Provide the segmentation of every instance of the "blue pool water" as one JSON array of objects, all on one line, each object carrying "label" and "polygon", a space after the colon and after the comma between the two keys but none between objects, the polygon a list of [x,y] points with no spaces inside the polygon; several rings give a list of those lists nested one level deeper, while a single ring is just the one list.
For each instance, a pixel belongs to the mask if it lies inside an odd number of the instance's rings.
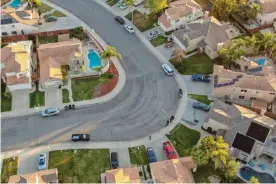
[{"label": "blue pool water", "polygon": [[257,59],[255,62],[260,66],[266,65],[265,64],[267,59],[263,58],[259,58],[261,59]]},{"label": "blue pool water", "polygon": [[14,0],[8,5],[14,8],[16,8],[20,6],[21,2],[21,0]]},{"label": "blue pool water", "polygon": [[101,60],[99,55],[92,49],[91,48],[88,52],[88,56],[90,63],[90,67],[91,69],[102,66]]},{"label": "blue pool water", "polygon": [[244,180],[249,181],[251,178],[253,176],[257,178],[258,178],[259,182],[262,183],[275,183],[275,180],[272,175],[271,175],[267,173],[262,173],[258,172],[251,168],[246,166],[246,167],[241,168],[239,172],[240,172],[240,175]]}]

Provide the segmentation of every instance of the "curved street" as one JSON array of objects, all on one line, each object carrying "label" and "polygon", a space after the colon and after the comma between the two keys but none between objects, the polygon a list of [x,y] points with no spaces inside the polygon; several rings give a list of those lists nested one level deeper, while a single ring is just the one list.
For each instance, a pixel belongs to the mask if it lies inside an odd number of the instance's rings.
[{"label": "curved street", "polygon": [[123,26],[114,21],[114,16],[101,6],[91,0],[51,0],[51,2],[67,10],[75,15],[93,29],[104,39],[106,43],[115,47],[121,53],[122,57],[121,63],[126,73],[126,85],[117,97],[105,103],[77,109],[74,111],[63,111],[59,116],[46,118],[42,118],[39,114],[30,116],[6,119],[2,119],[1,140],[2,151],[51,143],[64,142],[71,140],[71,133],[90,133],[92,140],[103,141],[115,141],[132,140],[147,136],[157,131],[165,126],[168,118],[162,110],[164,108],[169,115],[173,115],[176,110],[178,102],[178,87],[176,82],[173,77],[167,77],[161,68],[161,64],[158,60],[141,42],[135,35],[127,33]]}]

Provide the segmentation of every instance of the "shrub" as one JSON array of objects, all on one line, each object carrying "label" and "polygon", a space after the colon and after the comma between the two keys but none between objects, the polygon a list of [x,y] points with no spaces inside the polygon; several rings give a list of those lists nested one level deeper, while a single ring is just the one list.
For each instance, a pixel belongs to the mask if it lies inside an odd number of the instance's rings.
[{"label": "shrub", "polygon": [[85,36],[84,30],[83,27],[77,27],[73,29],[71,34],[70,37],[72,37],[76,38],[80,40],[83,40]]}]

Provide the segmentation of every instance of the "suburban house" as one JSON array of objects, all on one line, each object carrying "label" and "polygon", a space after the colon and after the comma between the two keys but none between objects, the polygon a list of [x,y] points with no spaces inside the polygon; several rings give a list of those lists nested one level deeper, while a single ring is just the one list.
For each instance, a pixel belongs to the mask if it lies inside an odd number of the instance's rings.
[{"label": "suburban house", "polygon": [[40,67],[39,77],[42,88],[52,87],[59,86],[63,84],[62,79],[63,81],[62,71],[62,67],[67,68],[68,72],[77,73],[81,73],[83,64],[82,53],[82,43],[78,39],[72,38],[71,40],[45,44],[40,45],[37,50]]},{"label": "suburban house", "polygon": [[274,0],[251,0],[251,2],[254,2],[260,4],[261,8],[261,10],[258,14],[256,18],[258,23],[260,23],[262,25],[267,24],[271,24],[275,22],[276,22],[276,1]]},{"label": "suburban house", "polygon": [[195,170],[197,166],[196,165],[193,160],[192,157],[184,157],[182,158],[169,160],[165,160],[156,162],[150,164],[152,179],[154,183],[194,183],[194,180],[191,171],[193,169]]},{"label": "suburban house", "polygon": [[199,49],[204,52],[212,59],[218,56],[218,51],[223,47],[228,45],[233,37],[233,31],[231,27],[227,24],[221,24],[216,18],[212,17],[208,17],[192,23],[187,24],[181,29],[174,32],[173,33],[172,37],[175,43],[177,43],[179,47],[186,51],[191,51],[195,49]]},{"label": "suburban house", "polygon": [[29,34],[33,33],[38,32],[38,26],[39,16],[38,14],[34,9],[33,12],[30,10],[15,11],[15,9],[10,7],[5,8],[7,9],[2,9],[1,12],[1,30],[2,36],[20,35]]},{"label": "suburban house", "polygon": [[266,104],[271,102],[275,99],[276,89],[276,78],[274,72],[274,66],[257,66],[252,62],[248,62],[241,66],[241,71],[234,71],[226,69],[222,66],[214,65],[213,80],[213,84],[212,95],[216,97],[228,99],[239,100],[252,101],[253,104],[255,100],[256,101],[264,101]]},{"label": "suburban house", "polygon": [[10,176],[8,183],[58,183],[58,171],[55,167],[55,169],[43,170],[28,174],[20,175],[16,175]]},{"label": "suburban house", "polygon": [[121,168],[110,170],[107,171],[103,174],[105,179],[105,183],[141,183],[141,181],[139,173],[139,169],[136,167],[132,168]]},{"label": "suburban house", "polygon": [[158,22],[158,23],[162,29],[166,32],[170,31],[184,27],[187,23],[194,21],[202,17],[204,13],[203,12],[200,6],[193,0],[177,0],[179,1],[170,2],[168,7],[163,14],[159,17]]},{"label": "suburban house", "polygon": [[36,67],[32,60],[32,42],[30,41],[20,41],[22,42],[12,43],[2,48],[1,49],[1,78],[3,83],[6,83],[7,87],[7,89],[11,92],[15,90],[24,89],[31,89],[32,87],[32,81],[31,77],[33,72]]},{"label": "suburban house", "polygon": [[212,108],[208,113],[204,123],[203,128],[209,130],[213,131],[218,136],[222,136],[227,143],[229,144],[232,156],[240,160],[245,163],[249,162],[252,159],[257,159],[263,156],[269,157],[269,163],[275,163],[276,159],[276,121],[268,117],[263,115],[264,111],[260,114],[259,114],[244,107],[234,104],[230,105],[218,100],[216,100]]}]

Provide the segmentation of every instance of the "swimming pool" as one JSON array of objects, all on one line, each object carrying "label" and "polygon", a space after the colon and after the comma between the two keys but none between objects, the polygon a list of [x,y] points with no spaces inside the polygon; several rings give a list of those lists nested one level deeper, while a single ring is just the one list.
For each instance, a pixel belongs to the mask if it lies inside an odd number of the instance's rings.
[{"label": "swimming pool", "polygon": [[253,175],[254,177],[258,178],[259,182],[262,183],[275,183],[275,181],[272,175],[268,174],[269,173],[264,173],[258,172],[253,169],[250,167],[244,166],[246,167],[242,167],[239,172],[241,177],[245,180],[248,181],[250,180]]},{"label": "swimming pool", "polygon": [[97,67],[101,67],[102,65],[100,57],[93,49],[89,49],[88,52],[88,58],[90,62],[90,68],[92,69]]},{"label": "swimming pool", "polygon": [[16,8],[20,6],[21,4],[21,0],[14,0],[8,5],[14,8]]},{"label": "swimming pool", "polygon": [[266,58],[260,58],[255,61],[259,66],[262,66],[266,64],[267,60]]}]

